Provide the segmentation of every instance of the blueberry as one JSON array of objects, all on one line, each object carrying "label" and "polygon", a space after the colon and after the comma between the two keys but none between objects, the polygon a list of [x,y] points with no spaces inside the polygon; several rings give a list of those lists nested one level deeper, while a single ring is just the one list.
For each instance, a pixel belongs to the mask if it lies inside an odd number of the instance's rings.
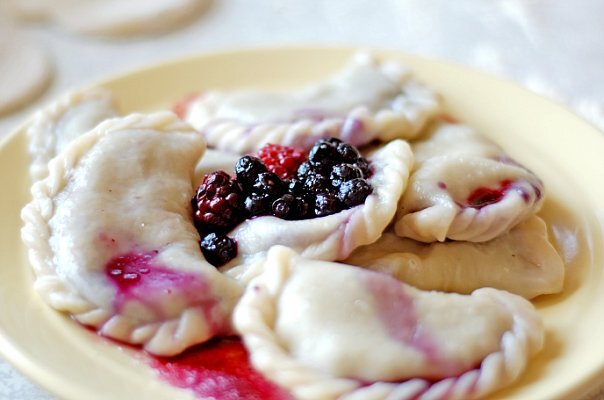
[{"label": "blueberry", "polygon": [[323,140],[316,143],[310,151],[308,157],[310,165],[316,169],[324,169],[331,166],[338,159],[338,155],[336,146]]},{"label": "blueberry", "polygon": [[251,217],[256,216],[265,215],[269,214],[271,210],[272,200],[270,196],[264,194],[252,193],[244,199],[244,207],[247,215]]},{"label": "blueberry", "polygon": [[239,159],[236,164],[235,169],[237,180],[244,188],[251,186],[255,181],[257,177],[260,173],[267,172],[267,169],[264,163],[259,158],[252,156],[244,156]]},{"label": "blueberry", "polygon": [[304,191],[308,194],[316,193],[327,190],[331,188],[331,184],[328,178],[324,175],[317,172],[311,172],[306,178],[303,184]]},{"label": "blueberry", "polygon": [[295,207],[295,215],[297,219],[305,219],[314,217],[314,204],[315,200],[314,196],[310,195],[305,195],[303,196],[298,196],[294,199],[296,200]]},{"label": "blueberry", "polygon": [[308,174],[313,171],[313,169],[309,162],[303,162],[298,168],[296,174],[297,179],[301,181],[305,180]]},{"label": "blueberry", "polygon": [[289,194],[285,194],[276,200],[272,203],[272,211],[273,215],[279,218],[286,219],[291,219],[295,214],[295,204],[296,202],[295,197]]},{"label": "blueberry", "polygon": [[296,179],[292,179],[287,183],[288,185],[288,192],[294,196],[298,196],[304,194],[304,183],[301,181]]},{"label": "blueberry", "polygon": [[328,192],[321,192],[316,195],[315,202],[315,208],[314,206],[315,215],[319,217],[337,213],[342,210],[342,206],[338,198],[335,194]]},{"label": "blueberry", "polygon": [[337,147],[337,152],[341,161],[341,162],[348,163],[352,164],[357,162],[357,161],[361,156],[358,150],[353,146],[349,144],[345,143],[340,143]]},{"label": "blueberry", "polygon": [[363,157],[360,157],[356,162],[355,164],[360,168],[363,174],[363,178],[367,179],[368,178],[372,175],[371,169],[369,163],[367,159]]},{"label": "blueberry", "polygon": [[223,235],[218,235],[215,233],[210,233],[202,239],[200,246],[204,256],[209,263],[217,267],[224,265],[237,256],[237,243],[232,239]]},{"label": "blueberry", "polygon": [[364,179],[357,178],[352,180],[342,183],[339,189],[338,196],[339,200],[348,208],[358,205],[363,203],[367,197],[371,194],[373,190],[370,184]]},{"label": "blueberry", "polygon": [[353,164],[342,163],[333,166],[330,176],[331,184],[336,187],[338,187],[344,182],[349,181],[353,179],[363,177],[362,170],[357,166]]},{"label": "blueberry", "polygon": [[253,185],[251,189],[252,192],[269,196],[272,198],[277,198],[286,191],[286,186],[284,182],[274,173],[270,172],[262,172],[257,176]]}]

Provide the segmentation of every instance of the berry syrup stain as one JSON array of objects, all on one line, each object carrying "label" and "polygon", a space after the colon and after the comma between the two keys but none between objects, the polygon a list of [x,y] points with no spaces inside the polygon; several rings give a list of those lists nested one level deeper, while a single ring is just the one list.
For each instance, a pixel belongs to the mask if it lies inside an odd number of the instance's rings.
[{"label": "berry syrup stain", "polygon": [[[474,190],[468,197],[466,201],[468,206],[473,208],[480,209],[484,207],[501,201],[507,192],[513,185],[514,181],[510,180],[504,180],[500,182],[498,187],[494,189],[485,187],[480,187]],[[523,194],[523,199],[528,202],[528,195]]]},{"label": "berry syrup stain", "polygon": [[235,338],[220,338],[190,349],[178,356],[167,358],[153,357],[150,362],[152,367],[157,371],[161,379],[174,386],[192,391],[197,397],[206,399],[253,400],[293,400],[292,396],[283,389],[270,382],[251,366],[247,351],[239,339]]},{"label": "berry syrup stain", "polygon": [[158,265],[155,259],[159,252],[156,250],[144,252],[132,252],[119,255],[109,260],[105,267],[105,275],[113,284],[117,292],[113,306],[117,312],[122,311],[129,302],[138,302],[159,315],[166,316],[165,304],[169,304],[173,301],[185,300],[192,304],[196,304],[202,308],[209,321],[211,321],[212,310],[217,306],[217,302],[202,275],[179,271],[175,271]]}]

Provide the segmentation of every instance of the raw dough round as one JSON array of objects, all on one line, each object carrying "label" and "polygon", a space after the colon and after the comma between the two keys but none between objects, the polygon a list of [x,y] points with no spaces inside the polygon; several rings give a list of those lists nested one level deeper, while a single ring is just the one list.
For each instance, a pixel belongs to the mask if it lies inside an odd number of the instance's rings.
[{"label": "raw dough round", "polygon": [[86,1],[74,0],[53,1],[53,6],[50,11],[51,19],[60,26],[70,31],[95,35],[111,36],[145,34],[161,32],[176,28],[190,21],[201,13],[209,3],[209,0],[131,0],[126,2],[121,0],[90,0]]},{"label": "raw dough round", "polygon": [[29,38],[2,20],[0,24],[0,116],[9,113],[31,101],[38,96],[48,87],[52,74],[52,67],[47,52]]}]

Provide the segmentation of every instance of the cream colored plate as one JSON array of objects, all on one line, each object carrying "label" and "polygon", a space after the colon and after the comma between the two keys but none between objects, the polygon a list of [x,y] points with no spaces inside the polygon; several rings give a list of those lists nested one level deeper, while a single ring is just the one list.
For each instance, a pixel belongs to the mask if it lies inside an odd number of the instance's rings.
[{"label": "cream colored plate", "polygon": [[[535,302],[546,321],[546,349],[530,365],[528,370],[514,387],[496,394],[493,398],[536,400],[577,399],[604,382],[604,279],[602,275],[604,243],[604,135],[563,108],[506,82],[449,63],[419,58],[399,53],[378,51],[377,55],[401,60],[411,65],[419,77],[444,95],[448,112],[490,136],[544,179],[548,194],[543,214],[551,223],[560,248],[568,260],[568,275],[565,293],[539,299]],[[0,353],[24,373],[55,394],[66,399],[187,399],[187,394],[167,386],[153,377],[153,372],[127,350],[101,339],[45,306],[31,289],[32,277],[19,236],[21,208],[28,199],[26,139],[22,128],[2,143],[0,150],[0,206],[2,221],[0,228]],[[216,87],[228,89],[241,87],[292,88],[323,77],[339,68],[352,53],[353,49],[300,48],[239,51],[201,56],[160,65],[105,81],[100,85],[113,90],[123,111],[150,111],[165,107],[186,93]]]}]

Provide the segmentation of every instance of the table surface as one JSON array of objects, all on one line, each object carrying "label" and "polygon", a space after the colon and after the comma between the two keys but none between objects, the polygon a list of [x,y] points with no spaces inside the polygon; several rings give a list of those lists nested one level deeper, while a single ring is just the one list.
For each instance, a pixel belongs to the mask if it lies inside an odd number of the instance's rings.
[{"label": "table surface", "polygon": [[[20,27],[47,48],[54,62],[55,74],[52,85],[42,97],[21,111],[0,119],[0,139],[5,136],[37,108],[68,89],[101,78],[175,57],[215,50],[290,44],[338,44],[392,49],[451,60],[511,79],[541,94],[563,103],[604,130],[604,40],[604,26],[601,22],[604,15],[604,0],[588,0],[573,2],[562,0],[456,0],[384,0],[378,3],[362,0],[308,0],[301,2],[281,0],[222,0],[213,2],[208,10],[195,21],[181,29],[163,35],[121,39],[105,39],[74,35],[44,24],[29,25]],[[0,399],[22,399],[47,400],[55,398],[25,378],[0,358]],[[587,397],[591,400],[604,399],[604,389]]]}]

